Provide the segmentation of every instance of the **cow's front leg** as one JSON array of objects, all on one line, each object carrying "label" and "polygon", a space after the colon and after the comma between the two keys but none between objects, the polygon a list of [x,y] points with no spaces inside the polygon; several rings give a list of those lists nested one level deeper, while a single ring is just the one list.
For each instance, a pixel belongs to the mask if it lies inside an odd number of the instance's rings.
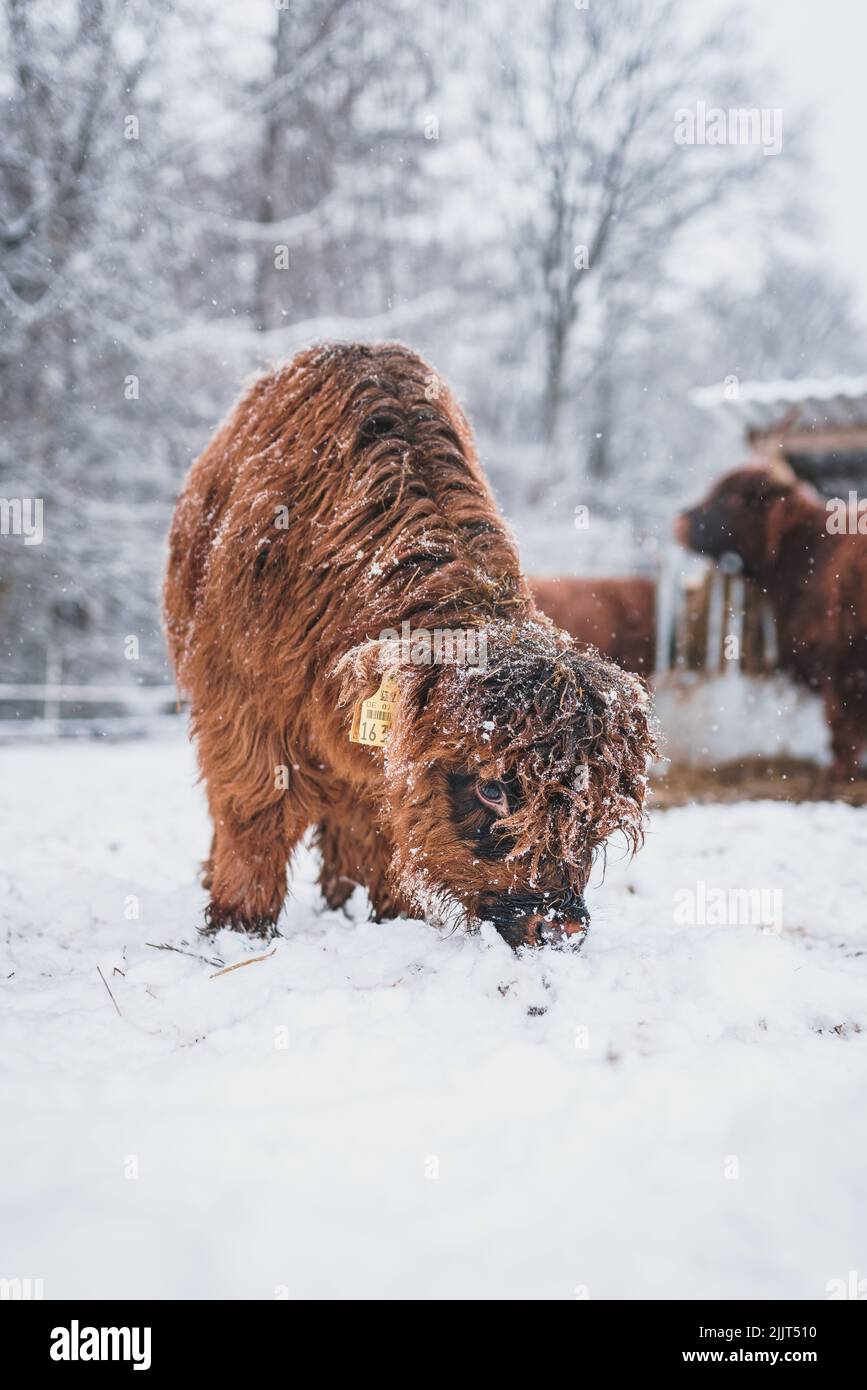
[{"label": "cow's front leg", "polygon": [[858,772],[865,743],[862,720],[853,718],[842,699],[834,695],[826,697],[825,703],[826,717],[830,728],[832,760],[830,775],[832,784],[839,786],[851,783]]},{"label": "cow's front leg", "polygon": [[276,933],[276,926],[287,891],[287,863],[302,831],[292,841],[287,837],[283,807],[279,805],[265,807],[245,821],[229,810],[215,816],[216,826],[209,878],[210,901],[205,911],[206,931],[213,932],[225,927],[268,938]]},{"label": "cow's front leg", "polygon": [[390,837],[374,823],[374,809],[352,803],[345,815],[330,809],[327,817],[317,828],[316,842],[321,856],[320,885],[326,904],[332,908],[342,907],[348,900],[356,886],[361,885],[367,890],[373,918],[379,921],[407,914],[409,904],[392,886],[390,870],[394,847]]}]

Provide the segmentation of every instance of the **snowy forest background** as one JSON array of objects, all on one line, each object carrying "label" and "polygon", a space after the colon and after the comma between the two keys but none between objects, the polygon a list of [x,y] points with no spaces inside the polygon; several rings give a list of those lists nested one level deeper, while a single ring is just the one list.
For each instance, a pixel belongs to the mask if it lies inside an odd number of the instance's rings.
[{"label": "snowy forest background", "polygon": [[[766,81],[746,23],[731,13],[712,31],[685,0],[496,0],[439,0],[259,0],[204,7],[190,0],[0,0],[0,91],[3,116],[0,180],[0,495],[44,498],[45,542],[30,547],[5,537],[0,556],[0,647],[5,681],[42,681],[51,654],[69,681],[166,681],[158,597],[170,513],[184,473],[252,372],[318,337],[400,337],[424,353],[454,385],[479,434],[484,464],[533,570],[620,571],[652,566],[669,537],[671,513],[721,467],[738,461],[737,443],[688,400],[691,389],[721,379],[857,373],[863,366],[865,341],[846,288],[817,249],[808,113],[785,110],[782,155],[769,158],[757,147],[682,147],[673,140],[674,111],[702,100],[722,107],[761,106]],[[577,534],[570,520],[576,505],[590,506],[591,529]],[[139,663],[124,659],[128,635],[139,637]]]}]

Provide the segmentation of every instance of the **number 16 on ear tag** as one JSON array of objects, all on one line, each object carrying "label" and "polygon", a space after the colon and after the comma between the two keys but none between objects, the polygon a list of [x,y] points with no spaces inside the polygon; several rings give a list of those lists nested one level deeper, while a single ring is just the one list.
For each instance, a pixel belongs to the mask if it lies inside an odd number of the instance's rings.
[{"label": "number 16 on ear tag", "polygon": [[359,702],[355,706],[350,734],[350,741],[373,747],[383,747],[386,741],[386,736],[392,724],[393,711],[398,691],[398,683],[395,675],[387,674],[383,676],[380,687],[374,694]]}]

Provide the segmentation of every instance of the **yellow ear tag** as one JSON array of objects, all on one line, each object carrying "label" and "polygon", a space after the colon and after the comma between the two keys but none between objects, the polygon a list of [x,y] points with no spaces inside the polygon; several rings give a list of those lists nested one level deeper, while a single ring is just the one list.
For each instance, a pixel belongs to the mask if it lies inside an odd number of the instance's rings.
[{"label": "yellow ear tag", "polygon": [[398,683],[394,674],[385,674],[378,690],[372,695],[360,701],[355,706],[350,734],[350,741],[373,747],[383,747],[392,722],[393,711],[398,691]]}]

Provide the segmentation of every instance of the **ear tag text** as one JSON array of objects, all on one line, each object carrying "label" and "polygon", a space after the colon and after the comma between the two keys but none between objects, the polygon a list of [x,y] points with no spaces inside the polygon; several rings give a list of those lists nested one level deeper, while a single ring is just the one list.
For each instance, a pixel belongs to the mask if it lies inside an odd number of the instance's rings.
[{"label": "ear tag text", "polygon": [[383,747],[392,722],[393,713],[398,691],[397,678],[392,674],[385,674],[378,690],[372,695],[358,702],[355,706],[350,734],[350,741],[373,747]]}]

